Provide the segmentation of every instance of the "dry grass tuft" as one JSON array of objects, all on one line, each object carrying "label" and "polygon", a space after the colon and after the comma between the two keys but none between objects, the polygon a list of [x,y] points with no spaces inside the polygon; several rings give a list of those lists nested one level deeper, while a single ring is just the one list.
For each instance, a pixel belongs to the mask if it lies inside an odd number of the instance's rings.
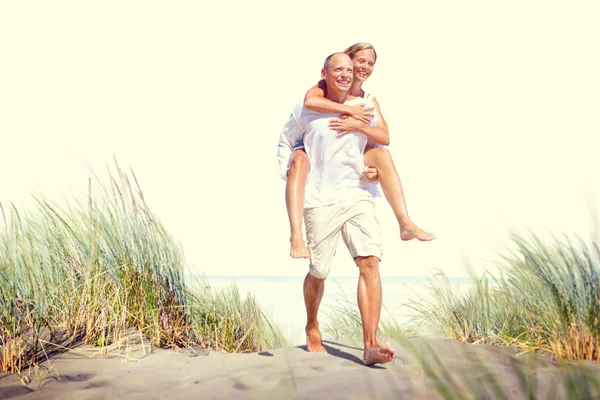
[{"label": "dry grass tuft", "polygon": [[594,243],[595,254],[581,242],[575,245],[568,239],[559,240],[555,238],[553,243],[544,243],[533,234],[528,238],[512,236],[517,250],[504,257],[499,278],[486,274],[481,278],[473,280],[474,288],[466,294],[456,294],[446,276],[441,273],[432,279],[428,287],[433,301],[418,300],[411,303],[417,320],[436,329],[447,337],[473,343],[483,343],[516,346],[526,350],[541,350],[550,352],[557,357],[572,360],[600,360],[600,253]]},{"label": "dry grass tuft", "polygon": [[[60,206],[40,197],[34,197],[37,207],[32,212],[20,213],[12,203],[9,207],[0,206],[3,226],[0,222],[0,371],[17,373],[47,357],[50,353],[82,342],[104,348],[113,344],[122,344],[133,328],[149,340],[152,347],[174,347],[200,345],[231,351],[251,351],[281,344],[281,335],[277,327],[263,331],[269,324],[252,298],[243,303],[236,297],[219,298],[207,291],[193,292],[186,285],[182,274],[184,261],[180,245],[150,212],[136,178],[132,171],[134,186],[115,161],[116,175],[109,172],[110,189],[98,184],[95,194],[91,179],[86,199]],[[215,319],[219,324],[208,324]]]}]

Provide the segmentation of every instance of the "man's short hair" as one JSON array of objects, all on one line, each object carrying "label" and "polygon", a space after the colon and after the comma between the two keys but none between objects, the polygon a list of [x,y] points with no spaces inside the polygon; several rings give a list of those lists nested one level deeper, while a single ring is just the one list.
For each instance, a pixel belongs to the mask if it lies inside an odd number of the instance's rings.
[{"label": "man's short hair", "polygon": [[347,48],[344,52],[346,54],[353,60],[356,54],[360,51],[364,50],[369,49],[373,50],[375,57],[375,62],[377,59],[377,54],[373,45],[369,43],[357,43]]},{"label": "man's short hair", "polygon": [[342,54],[346,54],[347,56],[347,53],[343,52],[336,52],[331,54],[325,59],[324,63],[323,68],[327,70],[329,68],[331,61],[331,60],[335,55]]}]

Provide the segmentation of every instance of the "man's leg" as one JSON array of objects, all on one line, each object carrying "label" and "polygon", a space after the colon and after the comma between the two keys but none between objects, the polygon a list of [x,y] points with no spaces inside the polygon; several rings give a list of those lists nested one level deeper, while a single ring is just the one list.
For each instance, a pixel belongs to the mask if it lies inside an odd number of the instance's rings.
[{"label": "man's leg", "polygon": [[305,186],[308,172],[310,168],[310,161],[308,156],[304,150],[297,150],[292,153],[286,186],[286,202],[291,232],[290,237],[291,248],[290,249],[290,256],[294,258],[308,258],[309,254],[305,244],[302,232],[302,224],[304,200]]},{"label": "man's leg", "polygon": [[359,268],[360,273],[358,285],[358,303],[363,325],[364,345],[364,353],[363,360],[366,365],[389,362],[393,359],[395,354],[393,349],[388,345],[380,346],[377,341],[376,335],[379,322],[382,303],[382,291],[379,270],[379,258],[375,256],[369,256],[365,257],[357,256],[355,260]]},{"label": "man's leg", "polygon": [[321,338],[317,316],[320,304],[324,291],[324,279],[317,278],[308,273],[304,281],[304,297],[307,315],[307,323],[305,328],[307,339],[307,348],[308,352],[326,353],[326,351],[322,345]]},{"label": "man's leg", "polygon": [[379,346],[376,336],[380,316],[382,301],[382,291],[379,270],[379,263],[382,255],[380,226],[375,215],[375,205],[374,200],[358,200],[347,211],[351,218],[342,226],[342,236],[346,245],[359,268],[359,277],[357,294],[359,308],[362,320],[364,340],[364,350],[363,361],[367,365],[390,362],[394,357],[394,350],[387,345]]},{"label": "man's leg", "polygon": [[400,235],[402,240],[410,240],[416,238],[421,241],[429,241],[435,239],[434,235],[423,230],[411,221],[409,216],[401,182],[391,156],[388,150],[384,148],[374,148],[366,151],[364,155],[364,161],[365,165],[375,167],[378,173],[378,178],[385,196],[393,211],[397,219],[400,226]]},{"label": "man's leg", "polygon": [[310,263],[309,272],[306,276],[303,287],[307,318],[306,330],[307,340],[307,350],[311,352],[326,352],[321,342],[321,338],[317,316],[324,289],[324,282],[329,273],[343,225],[345,221],[341,216],[341,204],[333,204],[326,206],[304,209],[304,214],[308,247],[310,251]]}]

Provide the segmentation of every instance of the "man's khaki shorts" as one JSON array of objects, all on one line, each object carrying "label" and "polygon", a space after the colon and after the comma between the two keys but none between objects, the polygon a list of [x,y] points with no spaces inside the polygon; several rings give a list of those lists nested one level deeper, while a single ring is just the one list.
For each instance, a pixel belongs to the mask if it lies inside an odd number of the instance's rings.
[{"label": "man's khaki shorts", "polygon": [[307,238],[307,245],[310,255],[310,272],[313,276],[323,279],[327,277],[336,251],[338,239],[341,235],[353,259],[359,256],[376,256],[381,260],[382,255],[380,227],[375,215],[375,203],[373,199],[361,199],[357,200],[345,201],[330,205],[305,209],[304,216]]}]

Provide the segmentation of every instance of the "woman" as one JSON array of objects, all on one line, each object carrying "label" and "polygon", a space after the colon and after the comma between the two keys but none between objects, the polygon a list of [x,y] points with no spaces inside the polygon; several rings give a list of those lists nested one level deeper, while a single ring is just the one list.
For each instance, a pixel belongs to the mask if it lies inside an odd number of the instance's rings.
[{"label": "woman", "polygon": [[[413,223],[409,217],[401,182],[388,149],[381,147],[372,147],[364,151],[364,162],[367,167],[364,174],[365,179],[369,181],[378,179],[388,202],[391,206],[400,226],[400,235],[402,240],[410,240],[416,238],[422,241],[434,240],[434,235],[423,230]],[[291,246],[290,255],[294,258],[305,258],[309,256],[302,234],[302,225],[304,194],[304,187],[311,162],[299,143],[291,157],[286,188],[286,200],[291,232]],[[324,85],[317,84],[306,93],[304,105],[308,108],[320,112],[340,114],[340,118],[330,120],[329,128],[339,131],[338,136],[355,131],[363,131],[369,129],[368,122],[373,115],[373,110],[360,106],[350,106],[333,102],[325,97]],[[354,76],[349,95],[370,100],[374,105],[377,118],[377,129],[383,130],[388,140],[378,144],[389,145],[389,134],[387,124],[381,113],[378,102],[373,96],[362,89],[362,85],[371,74],[377,57],[374,47],[367,43],[357,43],[344,51],[353,60]]]}]

